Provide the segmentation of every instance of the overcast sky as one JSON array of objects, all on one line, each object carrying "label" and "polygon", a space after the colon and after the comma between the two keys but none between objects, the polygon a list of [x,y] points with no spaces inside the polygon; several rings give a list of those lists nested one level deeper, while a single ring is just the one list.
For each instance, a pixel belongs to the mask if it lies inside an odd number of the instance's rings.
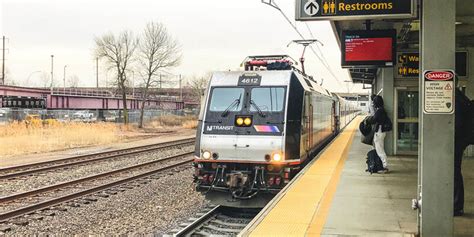
[{"label": "overcast sky", "polygon": [[[147,22],[155,21],[164,23],[170,32],[182,45],[183,60],[180,66],[170,70],[173,74],[181,74],[186,78],[210,71],[236,69],[247,55],[270,54],[288,54],[298,60],[303,48],[297,45],[286,46],[293,39],[300,38],[277,10],[263,4],[258,0],[202,0],[198,1],[184,0],[56,0],[1,0],[1,18],[0,31],[8,38],[7,45],[8,51],[6,57],[10,80],[14,80],[18,83],[26,83],[29,76],[29,85],[41,86],[41,74],[51,73],[51,54],[54,54],[54,73],[55,81],[60,80],[62,86],[63,68],[67,64],[67,75],[77,75],[80,79],[80,86],[95,86],[95,63],[93,55],[94,37],[109,32],[117,33],[123,30],[131,30],[136,33],[140,33]],[[332,91],[341,92],[351,88],[355,90],[361,87],[345,84],[349,78],[346,70],[340,68],[340,52],[328,21],[307,23],[315,37],[324,43],[322,50],[339,82],[324,68],[311,51],[307,51],[306,70],[319,81],[324,77],[324,86]],[[294,21],[294,0],[276,0],[282,10]],[[311,38],[305,23],[297,22],[298,28],[307,38]],[[101,87],[105,85],[106,72],[101,64],[99,75]]]}]

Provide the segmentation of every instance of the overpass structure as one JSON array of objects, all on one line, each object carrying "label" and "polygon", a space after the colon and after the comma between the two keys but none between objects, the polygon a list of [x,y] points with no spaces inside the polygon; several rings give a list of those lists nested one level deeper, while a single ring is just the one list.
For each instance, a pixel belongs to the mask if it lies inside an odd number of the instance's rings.
[{"label": "overpass structure", "polygon": [[[123,105],[122,98],[109,89],[105,88],[56,88],[50,89],[9,86],[0,85],[0,107],[7,108],[34,108],[70,110],[116,110],[123,109]],[[184,100],[176,96],[155,96],[147,100],[146,108],[152,109],[175,110],[180,110],[184,108],[185,104]],[[127,109],[139,109],[142,99],[136,97],[132,94],[127,94]],[[194,102],[188,100],[189,104],[194,104]]]}]

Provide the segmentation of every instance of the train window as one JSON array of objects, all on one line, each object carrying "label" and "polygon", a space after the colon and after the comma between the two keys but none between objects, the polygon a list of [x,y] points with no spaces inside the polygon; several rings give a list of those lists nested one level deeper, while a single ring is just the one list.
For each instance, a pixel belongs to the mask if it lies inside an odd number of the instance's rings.
[{"label": "train window", "polygon": [[224,111],[228,108],[228,111],[240,111],[242,108],[244,92],[244,88],[237,88],[214,88],[212,92],[210,106],[210,111]]},{"label": "train window", "polygon": [[[284,87],[269,87],[267,88],[253,88],[251,94],[251,99],[262,111],[266,111],[275,112],[282,111],[284,105],[285,91]],[[257,111],[257,108],[255,106],[251,106],[249,111]]]}]

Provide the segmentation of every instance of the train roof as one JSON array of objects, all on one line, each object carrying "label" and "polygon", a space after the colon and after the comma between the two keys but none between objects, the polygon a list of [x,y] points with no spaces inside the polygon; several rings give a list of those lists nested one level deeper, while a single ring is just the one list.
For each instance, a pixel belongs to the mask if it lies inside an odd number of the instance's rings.
[{"label": "train roof", "polygon": [[297,72],[293,70],[275,70],[273,71],[228,71],[214,72],[211,78],[210,86],[238,86],[238,82],[240,77],[244,75],[248,76],[257,75],[261,77],[260,86],[288,86],[293,74],[300,83],[304,89],[304,90],[309,91],[317,92],[327,96],[331,96],[330,92],[319,85],[314,81],[309,78],[304,76]]}]

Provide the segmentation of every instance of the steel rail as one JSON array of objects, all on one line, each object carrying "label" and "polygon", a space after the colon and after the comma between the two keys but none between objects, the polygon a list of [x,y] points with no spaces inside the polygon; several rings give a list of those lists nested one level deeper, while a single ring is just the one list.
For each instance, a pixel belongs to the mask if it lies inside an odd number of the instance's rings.
[{"label": "steel rail", "polygon": [[220,205],[218,206],[217,206],[212,209],[205,214],[201,216],[190,224],[185,227],[175,234],[173,236],[179,237],[183,237],[192,235],[193,232],[211,218],[211,217],[216,215],[222,207]]},{"label": "steel rail", "polygon": [[96,175],[93,175],[78,179],[44,187],[33,190],[1,197],[0,198],[0,204],[22,198],[46,192],[52,190],[58,189],[80,183],[83,183],[87,181],[94,180],[104,177],[116,174],[125,172],[155,164],[164,162],[170,160],[175,159],[182,156],[190,155],[194,152],[189,152],[185,153],[179,154],[173,156],[160,159],[128,167],[118,169],[106,172],[101,173]]},{"label": "steel rail", "polygon": [[[55,198],[51,199],[38,203],[37,203],[0,214],[0,223],[10,219],[34,212],[39,210],[59,204],[68,201],[93,193],[116,186],[138,179],[152,175],[156,173],[160,172],[186,164],[191,163],[194,159],[189,159],[165,167],[159,168],[126,178],[84,190],[70,194]],[[186,154],[181,154],[174,157],[183,156]],[[191,152],[187,154],[193,154]]]},{"label": "steel rail", "polygon": [[[47,166],[33,169],[0,175],[0,180],[8,179],[15,177],[29,175],[35,173],[51,170],[82,164],[95,162],[103,160],[116,158],[118,157],[142,153],[153,151],[159,149],[163,149],[175,146],[190,144],[194,142],[194,138],[190,139],[186,139],[142,146],[109,151],[78,156],[57,160],[36,163],[18,166],[14,166],[0,169],[0,172],[6,172],[17,169],[21,169],[34,167],[59,163],[58,165]],[[92,158],[96,156],[100,156],[102,157]]]}]

